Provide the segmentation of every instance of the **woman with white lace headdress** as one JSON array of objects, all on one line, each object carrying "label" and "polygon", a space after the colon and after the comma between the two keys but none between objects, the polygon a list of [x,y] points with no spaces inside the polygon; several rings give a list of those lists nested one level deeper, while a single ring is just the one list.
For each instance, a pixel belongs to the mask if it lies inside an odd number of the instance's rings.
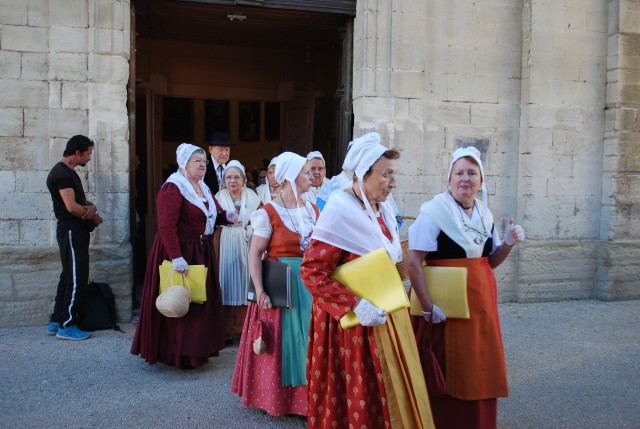
[{"label": "woman with white lace headdress", "polygon": [[235,211],[238,215],[237,221],[230,225],[217,227],[220,231],[218,252],[219,258],[219,277],[225,316],[225,322],[226,344],[233,343],[233,336],[241,333],[246,313],[249,281],[248,253],[252,230],[250,223],[250,217],[253,212],[263,205],[257,194],[246,187],[246,178],[244,166],[238,160],[233,160],[228,163],[223,175],[225,187],[215,195],[223,209],[227,211]]},{"label": "woman with white lace headdress", "polygon": [[[251,221],[254,231],[249,252],[249,264],[257,301],[249,303],[231,386],[231,390],[242,398],[242,404],[262,409],[274,416],[293,414],[307,416],[307,382],[305,368],[307,344],[311,306],[311,296],[301,281],[299,268],[303,253],[307,246],[320,212],[315,205],[302,199],[302,194],[308,191],[311,185],[310,165],[307,159],[289,151],[278,156],[275,174],[277,181],[282,184],[282,192],[274,199],[252,214]],[[266,252],[265,259],[285,263],[291,266],[290,286],[291,308],[274,307],[271,297],[266,293],[262,279],[262,259]],[[256,346],[255,341],[259,338],[266,339],[265,349]]]},{"label": "woman with white lace headdress", "polygon": [[[179,170],[170,176],[159,191],[156,199],[158,231],[148,258],[143,290],[140,316],[131,350],[131,354],[138,354],[150,364],[161,362],[181,368],[191,368],[207,363],[209,357],[217,356],[220,349],[224,348],[223,316],[221,294],[215,274],[216,263],[212,237],[216,226],[235,222],[237,215],[235,211],[226,212],[218,203],[203,180],[206,171],[207,161],[205,150],[191,144],[183,143],[177,149],[176,153]],[[192,303],[187,314],[179,318],[168,318],[159,313],[154,304],[159,294],[159,267],[165,260],[172,261],[174,270],[186,274],[189,265],[204,265],[208,267],[206,282],[207,299],[203,304]]]}]

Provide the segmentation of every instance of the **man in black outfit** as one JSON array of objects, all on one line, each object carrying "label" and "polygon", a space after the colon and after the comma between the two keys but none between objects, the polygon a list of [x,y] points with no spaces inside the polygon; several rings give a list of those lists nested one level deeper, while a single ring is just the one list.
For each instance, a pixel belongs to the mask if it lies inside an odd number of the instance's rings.
[{"label": "man in black outfit", "polygon": [[208,147],[209,153],[207,156],[207,168],[204,180],[205,184],[209,187],[212,194],[214,195],[224,188],[224,184],[223,175],[226,164],[230,158],[230,147],[233,146],[230,141],[229,134],[227,133],[214,132],[212,135],[211,141]]},{"label": "man in black outfit", "polygon": [[55,299],[54,311],[48,325],[48,333],[62,339],[79,340],[88,339],[91,333],[80,330],[77,325],[76,314],[81,305],[88,281],[89,269],[89,250],[90,232],[102,222],[95,205],[86,199],[81,180],[75,170],[76,166],[85,166],[91,159],[94,143],[87,137],[77,134],[68,141],[61,160],[51,170],[47,178],[47,186],[52,198],[55,216],[58,220],[56,233],[61,257],[62,269]]}]

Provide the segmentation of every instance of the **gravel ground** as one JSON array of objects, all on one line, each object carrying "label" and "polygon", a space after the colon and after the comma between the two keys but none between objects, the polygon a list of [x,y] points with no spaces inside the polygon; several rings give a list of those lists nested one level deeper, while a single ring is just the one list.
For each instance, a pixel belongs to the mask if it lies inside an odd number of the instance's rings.
[{"label": "gravel ground", "polygon": [[[87,341],[63,341],[45,334],[46,327],[35,327],[0,329],[0,378],[3,387],[0,397],[0,428],[305,428],[307,422],[298,416],[274,418],[259,410],[242,407],[240,399],[229,391],[230,381],[237,352],[236,346],[226,349],[206,366],[191,370],[180,370],[160,364],[151,366],[138,357],[129,354],[134,325],[123,324],[124,333],[100,331]],[[499,401],[499,428],[640,428],[640,301],[604,302],[587,300],[528,304],[505,303],[500,306],[510,385],[510,397]]]}]

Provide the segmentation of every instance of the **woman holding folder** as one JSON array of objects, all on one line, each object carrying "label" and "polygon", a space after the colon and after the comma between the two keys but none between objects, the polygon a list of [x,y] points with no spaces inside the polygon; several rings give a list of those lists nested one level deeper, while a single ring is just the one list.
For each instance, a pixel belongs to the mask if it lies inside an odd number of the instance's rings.
[{"label": "woman holding folder", "polygon": [[[333,194],[326,204],[314,231],[301,268],[302,278],[313,297],[307,368],[309,413],[308,428],[348,428],[352,427],[385,428],[432,428],[433,424],[428,402],[423,400],[427,393],[408,313],[405,309],[388,314],[363,297],[356,296],[342,283],[331,277],[337,267],[382,248],[392,263],[398,262],[402,255],[394,212],[387,200],[396,183],[398,152],[381,146],[378,133],[369,133],[353,141],[342,168],[353,180],[349,186]],[[343,330],[340,320],[351,311],[355,312],[360,324]],[[391,262],[388,269],[396,270]]]},{"label": "woman holding folder", "polygon": [[[238,218],[235,212],[225,212],[218,203],[202,180],[206,171],[207,160],[205,150],[184,142],[177,149],[178,172],[172,174],[159,191],[156,199],[158,231],[148,258],[142,296],[140,316],[131,350],[131,354],[138,354],[150,364],[161,362],[181,368],[192,368],[207,363],[209,357],[217,356],[220,349],[224,348],[224,326],[221,295],[214,271],[215,257],[212,242],[212,236],[216,225],[232,223]],[[175,271],[187,274],[188,265],[204,265],[208,268],[206,278],[206,301],[200,304],[191,302],[187,315],[179,318],[168,318],[159,313],[154,304],[159,294],[159,267],[165,260],[171,262]]]},{"label": "woman holding folder", "polygon": [[[249,270],[255,290],[255,302],[249,302],[231,386],[232,391],[242,397],[242,405],[260,408],[275,416],[293,414],[307,416],[307,392],[305,366],[311,303],[311,297],[300,279],[300,264],[303,252],[309,244],[312,231],[319,214],[317,207],[300,197],[311,188],[310,164],[305,158],[290,152],[285,152],[278,156],[275,173],[276,181],[282,184],[282,192],[273,200],[251,215],[253,235],[249,251]],[[275,298],[266,293],[263,282],[262,259],[265,252],[267,260],[280,262],[290,265],[290,308],[275,307]],[[265,347],[259,347],[260,340],[264,341]],[[282,283],[281,287],[286,288],[286,282]]]},{"label": "woman holding folder", "polygon": [[[510,219],[505,241],[501,242],[494,225],[493,217],[487,206],[486,188],[479,150],[471,147],[457,149],[454,153],[449,168],[449,190],[424,203],[416,220],[409,230],[409,252],[407,266],[413,290],[421,302],[424,317],[413,317],[414,329],[424,366],[432,349],[445,376],[446,390],[441,396],[429,395],[437,428],[495,428],[497,423],[497,397],[507,397],[508,391],[505,360],[498,313],[496,280],[492,271],[506,259],[515,244],[524,240],[524,230]],[[431,301],[425,282],[422,266],[424,260],[429,266],[463,267],[467,268],[467,295],[470,314],[470,319],[447,318],[440,308]],[[476,192],[482,188],[483,200],[476,199]]]}]

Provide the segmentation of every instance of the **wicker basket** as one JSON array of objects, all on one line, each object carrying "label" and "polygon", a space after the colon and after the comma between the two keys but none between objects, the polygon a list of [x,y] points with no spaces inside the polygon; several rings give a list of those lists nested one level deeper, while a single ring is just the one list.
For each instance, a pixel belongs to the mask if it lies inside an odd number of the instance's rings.
[{"label": "wicker basket", "polygon": [[[406,263],[408,256],[408,240],[401,240],[402,256],[402,260],[395,265],[397,269],[403,282],[409,281],[409,276],[407,268]],[[408,216],[404,216],[400,218],[403,220],[415,220],[415,217]]]},{"label": "wicker basket", "polygon": [[191,300],[191,293],[187,286],[175,285],[168,288],[156,298],[156,307],[160,313],[167,317],[176,318],[182,317],[187,314]]}]

